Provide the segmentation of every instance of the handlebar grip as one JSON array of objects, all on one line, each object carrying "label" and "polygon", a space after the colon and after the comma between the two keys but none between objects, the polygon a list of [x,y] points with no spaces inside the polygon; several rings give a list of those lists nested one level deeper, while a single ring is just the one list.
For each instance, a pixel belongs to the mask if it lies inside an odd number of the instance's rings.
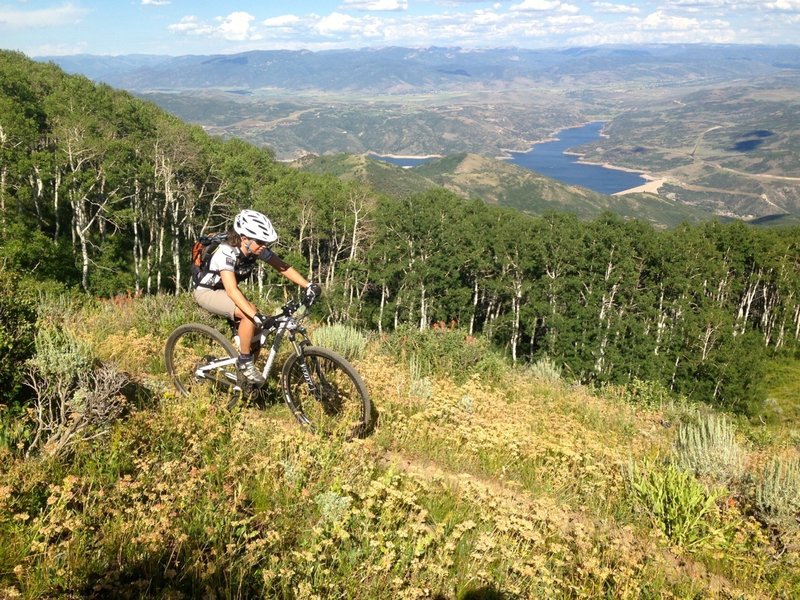
[{"label": "handlebar grip", "polygon": [[281,314],[286,316],[290,316],[297,312],[300,306],[296,301],[290,300],[283,306]]}]

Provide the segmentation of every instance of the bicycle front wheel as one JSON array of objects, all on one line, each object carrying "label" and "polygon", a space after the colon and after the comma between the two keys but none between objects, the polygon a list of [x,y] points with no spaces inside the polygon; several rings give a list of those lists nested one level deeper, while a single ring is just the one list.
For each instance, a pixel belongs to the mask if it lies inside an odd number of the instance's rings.
[{"label": "bicycle front wheel", "polygon": [[293,354],[284,364],[281,381],[285,401],[300,424],[319,434],[347,439],[364,437],[370,432],[372,417],[372,406],[367,389],[357,371],[346,359],[327,349],[313,346],[304,346],[300,356]]},{"label": "bicycle front wheel", "polygon": [[228,407],[233,407],[242,391],[237,384],[237,373],[235,361],[238,354],[231,343],[220,333],[212,327],[198,323],[191,323],[180,326],[173,331],[167,341],[165,349],[165,361],[167,372],[175,388],[183,395],[187,395],[200,386],[207,387],[218,393],[223,392],[229,395]]}]

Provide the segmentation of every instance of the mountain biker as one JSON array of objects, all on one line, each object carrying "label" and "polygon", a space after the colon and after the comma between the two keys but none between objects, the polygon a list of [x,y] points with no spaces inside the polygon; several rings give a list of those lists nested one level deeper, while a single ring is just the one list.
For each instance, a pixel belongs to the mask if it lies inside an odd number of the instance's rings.
[{"label": "mountain biker", "polygon": [[306,290],[306,301],[310,304],[321,294],[320,285],[308,281],[295,269],[282,260],[270,247],[278,240],[278,236],[270,220],[260,212],[247,209],[236,215],[233,227],[225,241],[221,242],[195,278],[194,298],[200,306],[211,313],[224,316],[235,321],[240,342],[240,353],[237,363],[240,372],[249,383],[261,385],[265,379],[255,367],[252,342],[257,332],[272,325],[273,319],[261,313],[255,305],[247,299],[239,287],[238,282],[248,277],[254,269],[257,260],[264,261],[288,279]]}]

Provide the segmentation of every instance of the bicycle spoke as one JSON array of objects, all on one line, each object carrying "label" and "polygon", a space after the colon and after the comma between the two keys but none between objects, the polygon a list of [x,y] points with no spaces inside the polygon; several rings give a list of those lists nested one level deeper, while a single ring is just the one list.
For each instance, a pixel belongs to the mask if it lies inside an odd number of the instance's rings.
[{"label": "bicycle spoke", "polygon": [[341,364],[338,359],[324,354],[317,350],[293,360],[285,374],[285,381],[287,400],[299,421],[320,434],[348,439],[362,436],[366,433],[370,406],[366,391],[357,376],[349,371],[352,367]]},{"label": "bicycle spoke", "polygon": [[[177,389],[183,394],[188,394],[199,386],[207,387],[216,393],[227,392],[238,396],[241,392],[237,386],[237,374],[235,365],[232,360],[235,355],[231,346],[219,333],[210,328],[194,324],[181,327],[173,333],[167,343],[166,358],[168,371]],[[236,398],[230,397],[229,404],[235,402]],[[216,363],[222,363],[215,367]]]}]

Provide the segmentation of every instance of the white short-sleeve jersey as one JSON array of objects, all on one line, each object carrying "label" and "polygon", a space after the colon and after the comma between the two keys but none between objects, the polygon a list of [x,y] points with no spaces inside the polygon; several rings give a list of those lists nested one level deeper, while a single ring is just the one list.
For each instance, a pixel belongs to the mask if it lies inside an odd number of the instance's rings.
[{"label": "white short-sleeve jersey", "polygon": [[226,243],[220,243],[211,256],[208,266],[208,270],[200,274],[197,285],[214,289],[220,289],[224,287],[221,280],[220,271],[233,271],[236,275],[237,281],[244,279],[250,275],[255,265],[256,260],[268,261],[273,253],[266,247],[257,255],[244,256],[239,248],[233,247]]}]

